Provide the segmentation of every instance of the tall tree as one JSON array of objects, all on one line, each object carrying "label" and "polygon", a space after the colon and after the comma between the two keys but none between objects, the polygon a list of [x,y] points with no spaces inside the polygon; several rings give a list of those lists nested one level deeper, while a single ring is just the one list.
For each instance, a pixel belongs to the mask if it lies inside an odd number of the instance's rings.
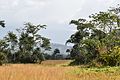
[{"label": "tall tree", "polygon": [[[88,17],[91,19],[87,20],[83,19],[75,20],[73,20],[69,23],[75,24],[76,27],[77,25],[77,32],[75,34],[71,35],[70,39],[67,42],[73,43],[74,45],[71,51],[71,57],[79,64],[83,63],[84,64],[88,63],[92,63],[94,60],[100,62],[104,64],[104,63],[110,66],[116,65],[120,64],[120,62],[117,57],[116,59],[113,58],[117,53],[118,55],[117,50],[118,52],[120,48],[117,46],[120,46],[120,37],[118,36],[120,33],[120,28],[119,23],[120,25],[120,19],[118,13],[120,13],[120,7],[104,12],[101,12],[93,14],[90,16]],[[113,62],[114,64],[111,63]]]},{"label": "tall tree", "polygon": [[42,37],[39,33],[39,32],[41,29],[45,29],[46,25],[35,25],[31,23],[26,23],[24,28],[22,29],[20,33],[22,34],[20,34],[19,43],[19,48],[22,53],[22,57],[25,58],[27,57],[25,57],[26,55],[29,56],[29,60],[31,58],[32,59],[36,59],[34,60],[30,60],[30,62],[38,61],[39,60],[44,60],[39,58],[43,58],[39,56],[43,56],[43,51],[42,53],[43,49],[46,50],[50,49],[50,42],[48,38]]},{"label": "tall tree", "polygon": [[90,31],[94,28],[94,24],[92,22],[88,21],[85,19],[79,19],[77,20],[73,20],[69,23],[71,24],[75,24],[73,25],[77,26],[77,32],[75,34],[71,35],[70,39],[66,42],[69,43],[69,42],[74,44],[72,51],[71,49],[71,55],[70,53],[71,57],[71,58],[79,60],[84,57],[85,54],[80,51],[83,49],[84,44],[81,43],[86,39],[88,39],[90,35]]}]

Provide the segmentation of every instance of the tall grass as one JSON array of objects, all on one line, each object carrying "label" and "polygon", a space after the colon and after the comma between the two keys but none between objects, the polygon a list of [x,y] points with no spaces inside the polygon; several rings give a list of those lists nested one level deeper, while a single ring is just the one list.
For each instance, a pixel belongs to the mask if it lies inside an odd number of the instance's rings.
[{"label": "tall grass", "polygon": [[33,65],[29,64],[23,65],[25,64],[13,64],[15,65],[5,66],[0,67],[0,80],[74,80],[75,78],[76,77],[70,74],[66,74],[66,72],[71,70],[74,68],[70,67],[62,67],[46,66],[35,65],[35,64]]},{"label": "tall grass", "polygon": [[[0,80],[120,80],[120,67],[112,67],[96,68],[82,68],[79,66],[55,66],[57,65],[64,64],[68,64],[69,61],[47,61],[43,62],[40,66],[40,64],[13,64],[2,66],[0,68]],[[51,65],[53,66],[50,66]]]}]

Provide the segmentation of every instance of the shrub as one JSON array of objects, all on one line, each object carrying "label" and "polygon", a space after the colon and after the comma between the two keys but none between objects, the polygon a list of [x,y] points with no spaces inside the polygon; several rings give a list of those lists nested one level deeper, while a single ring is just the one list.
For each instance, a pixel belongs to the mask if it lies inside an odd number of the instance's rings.
[{"label": "shrub", "polygon": [[0,52],[0,65],[1,65],[7,62],[7,59],[5,53]]},{"label": "shrub", "polygon": [[101,56],[99,60],[102,64],[110,66],[119,66],[120,64],[120,47],[118,46],[114,46],[116,47],[112,47],[114,48],[110,50],[109,53],[103,54]]}]

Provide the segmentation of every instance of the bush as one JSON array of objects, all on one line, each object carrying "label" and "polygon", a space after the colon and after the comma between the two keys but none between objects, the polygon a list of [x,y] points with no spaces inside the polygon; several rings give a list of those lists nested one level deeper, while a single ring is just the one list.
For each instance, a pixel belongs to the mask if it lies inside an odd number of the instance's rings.
[{"label": "bush", "polygon": [[110,49],[112,50],[108,52],[110,53],[102,54],[99,60],[102,64],[110,66],[119,66],[120,64],[120,47],[119,46],[116,46],[112,49]]},{"label": "bush", "polygon": [[[19,57],[16,59],[19,60],[20,63],[40,63],[45,60],[43,53],[38,52],[34,52],[32,55],[30,52],[25,52],[27,53],[20,53],[23,55],[19,55]],[[19,58],[20,57],[20,60]]]},{"label": "bush", "polygon": [[24,53],[24,55],[21,55],[20,59],[20,63],[32,63],[31,57],[28,53]]},{"label": "bush", "polygon": [[5,53],[0,52],[0,65],[1,65],[7,62],[7,59]]}]

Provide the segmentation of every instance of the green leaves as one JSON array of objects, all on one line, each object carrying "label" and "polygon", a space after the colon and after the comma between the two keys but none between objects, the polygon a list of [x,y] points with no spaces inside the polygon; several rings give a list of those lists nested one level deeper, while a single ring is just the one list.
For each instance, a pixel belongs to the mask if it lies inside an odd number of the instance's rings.
[{"label": "green leaves", "polygon": [[[26,23],[24,28],[22,30],[18,30],[23,32],[20,33],[19,43],[19,47],[20,51],[22,54],[25,60],[26,58],[27,62],[35,62],[33,63],[40,61],[40,62],[45,59],[41,59],[44,58],[43,53],[44,55],[43,51],[44,52],[43,50],[48,50],[52,49],[50,47],[50,39],[47,38],[40,35],[39,33],[41,29],[45,29],[46,27],[46,25],[42,25],[38,24],[40,25],[35,25],[31,23]],[[26,52],[28,56],[29,54],[28,58],[26,55],[23,54],[26,54]],[[31,61],[28,61],[29,60]]]},{"label": "green leaves", "polygon": [[[113,49],[113,48],[117,46],[120,46],[120,36],[119,38],[120,33],[120,29],[119,27],[120,23],[120,19],[118,13],[120,13],[120,7],[117,8],[112,9],[114,10],[110,10],[105,12],[101,12],[90,15],[88,20],[84,19],[73,20],[69,23],[71,24],[75,24],[73,25],[77,26],[77,31],[73,34],[72,34],[70,38],[67,42],[72,43],[74,44],[73,48],[71,52],[71,57],[76,60],[79,64],[81,63],[85,64],[88,63],[92,63],[92,61],[94,61],[104,63],[103,59],[107,60],[106,62],[110,64],[106,64],[110,66],[113,64],[111,63],[115,64],[114,66],[119,63],[120,64],[118,59],[116,58],[118,60],[112,59],[116,56],[120,56],[120,54],[115,54],[118,53],[113,51],[118,51]],[[113,53],[114,56],[110,55]],[[101,56],[103,60],[99,60],[101,59]],[[113,50],[112,52],[110,51]]]},{"label": "green leaves", "polygon": [[24,31],[25,29],[27,33],[30,33],[35,34],[41,29],[45,29],[46,27],[46,25],[42,25],[38,24],[40,25],[35,25],[29,22],[30,23],[26,23],[25,26]]},{"label": "green leaves", "polygon": [[5,53],[1,52],[0,53],[0,65],[1,65],[6,62],[7,62],[7,59]]},{"label": "green leaves", "polygon": [[81,30],[93,28],[94,26],[90,21],[86,21],[86,19],[80,19],[76,20],[71,20],[70,24],[73,24],[77,26],[77,30]]},{"label": "green leaves", "polygon": [[5,40],[0,40],[0,52],[6,51],[4,50],[9,46],[6,42]]},{"label": "green leaves", "polygon": [[116,23],[117,25],[118,16],[117,15],[110,12],[98,12],[100,13],[91,14],[93,15],[89,16],[92,20],[92,21],[96,26],[96,28],[98,28],[106,33],[109,33],[110,32],[117,27]]},{"label": "green leaves", "polygon": [[50,39],[43,37],[42,36],[42,41],[43,39],[41,47],[45,49],[46,50],[50,50],[51,49],[50,44]]}]

